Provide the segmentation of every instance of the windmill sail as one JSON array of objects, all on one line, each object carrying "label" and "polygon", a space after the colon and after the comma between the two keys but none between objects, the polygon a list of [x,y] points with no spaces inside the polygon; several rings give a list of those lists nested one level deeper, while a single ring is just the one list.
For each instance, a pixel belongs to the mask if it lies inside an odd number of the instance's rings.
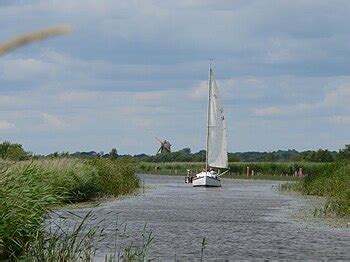
[{"label": "windmill sail", "polygon": [[208,127],[207,156],[207,162],[209,167],[222,168],[228,168],[227,142],[227,138],[225,122],[224,113],[223,108],[220,101],[220,97],[218,87],[215,80],[212,69],[210,69],[209,84],[209,95],[208,118]]}]

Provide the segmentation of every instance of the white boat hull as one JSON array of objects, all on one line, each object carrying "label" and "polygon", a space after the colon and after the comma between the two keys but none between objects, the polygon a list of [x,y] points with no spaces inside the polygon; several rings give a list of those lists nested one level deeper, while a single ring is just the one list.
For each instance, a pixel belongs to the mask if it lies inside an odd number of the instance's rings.
[{"label": "white boat hull", "polygon": [[205,176],[198,176],[194,178],[192,183],[193,187],[201,187],[199,186],[206,187],[221,187],[221,182],[219,178],[218,177],[203,175]]}]

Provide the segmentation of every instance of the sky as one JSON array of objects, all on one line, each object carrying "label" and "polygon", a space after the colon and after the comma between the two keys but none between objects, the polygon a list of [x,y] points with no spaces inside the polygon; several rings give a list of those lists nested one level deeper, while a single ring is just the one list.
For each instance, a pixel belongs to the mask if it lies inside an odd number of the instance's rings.
[{"label": "sky", "polygon": [[83,0],[79,1],[67,0],[0,0],[0,43],[18,35],[57,24],[72,24],[74,32],[20,48],[0,58],[0,141],[6,140],[23,144],[24,148],[37,154],[45,154],[56,151],[108,151],[115,147],[120,154],[155,153],[159,146],[155,137],[169,140],[174,151],[190,146],[193,152],[205,148],[208,60],[214,58],[214,71],[221,93],[228,133],[229,151],[271,151],[281,149],[312,150],[323,148],[337,150],[350,142],[350,0],[176,0]]}]

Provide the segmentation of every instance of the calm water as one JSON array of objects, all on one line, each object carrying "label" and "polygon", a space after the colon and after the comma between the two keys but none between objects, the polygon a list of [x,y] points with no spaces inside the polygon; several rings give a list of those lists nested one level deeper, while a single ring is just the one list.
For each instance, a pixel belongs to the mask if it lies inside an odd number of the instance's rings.
[{"label": "calm water", "polygon": [[[182,177],[158,176],[141,176],[146,185],[145,193],[132,197],[104,203],[97,207],[71,210],[75,214],[82,216],[93,209],[94,217],[88,221],[87,226],[96,228],[101,227],[105,228],[104,236],[97,245],[99,258],[103,259],[103,255],[113,249],[116,237],[116,224],[120,229],[125,226],[130,239],[140,239],[141,232],[147,222],[146,229],[152,231],[155,238],[151,246],[149,258],[154,258],[161,261],[167,260],[174,261],[175,255],[178,260],[190,260],[197,261],[200,256],[201,242],[204,236],[206,240],[204,255],[204,261],[279,259],[303,260],[307,259],[320,260],[350,260],[350,229],[334,229],[300,223],[292,219],[289,214],[305,205],[305,199],[280,194],[275,189],[279,182],[268,181],[222,180],[222,188],[194,188],[190,185],[184,183]],[[53,219],[54,223],[63,223],[57,215],[78,219],[67,211],[62,209]],[[128,241],[118,237],[118,241]],[[67,226],[67,220],[62,227]]]}]

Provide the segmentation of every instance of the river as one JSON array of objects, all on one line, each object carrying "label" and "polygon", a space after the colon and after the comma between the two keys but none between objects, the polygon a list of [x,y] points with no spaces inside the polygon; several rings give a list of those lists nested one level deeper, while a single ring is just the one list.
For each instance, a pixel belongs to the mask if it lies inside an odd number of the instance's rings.
[{"label": "river", "polygon": [[105,254],[115,247],[116,235],[116,226],[120,230],[125,226],[128,238],[123,234],[125,239],[118,237],[118,241],[130,241],[135,238],[138,243],[145,226],[147,232],[152,232],[154,239],[148,249],[148,257],[160,261],[188,260],[198,261],[201,255],[201,243],[205,236],[205,242],[203,254],[204,261],[251,260],[273,260],[277,259],[306,260],[350,260],[350,228],[333,228],[301,222],[291,216],[307,204],[307,199],[279,193],[277,187],[280,182],[268,181],[222,179],[222,188],[193,188],[190,184],[185,184],[182,177],[171,176],[139,175],[145,184],[145,191],[137,195],[116,200],[103,202],[98,206],[71,210],[65,209],[57,211],[50,221],[51,225],[60,224],[62,228],[71,226],[67,219],[63,221],[60,217],[67,217],[70,221],[77,220],[75,214],[82,217],[89,211],[93,211],[93,218],[87,221],[87,228],[104,228],[103,237],[96,244],[97,251],[96,256],[97,260],[103,260]]}]

